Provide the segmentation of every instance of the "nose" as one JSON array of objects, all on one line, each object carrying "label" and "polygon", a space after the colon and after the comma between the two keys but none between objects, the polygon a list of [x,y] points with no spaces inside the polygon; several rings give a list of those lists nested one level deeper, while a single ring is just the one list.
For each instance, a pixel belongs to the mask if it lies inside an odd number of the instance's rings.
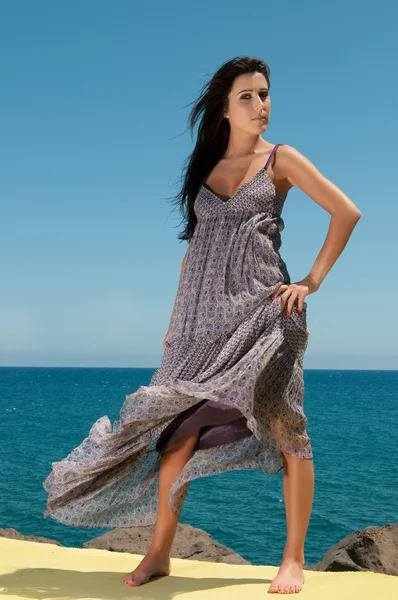
[{"label": "nose", "polygon": [[264,106],[265,104],[265,100],[262,100],[260,97],[259,102],[256,102],[255,106],[256,116],[260,117],[261,116],[265,116]]}]

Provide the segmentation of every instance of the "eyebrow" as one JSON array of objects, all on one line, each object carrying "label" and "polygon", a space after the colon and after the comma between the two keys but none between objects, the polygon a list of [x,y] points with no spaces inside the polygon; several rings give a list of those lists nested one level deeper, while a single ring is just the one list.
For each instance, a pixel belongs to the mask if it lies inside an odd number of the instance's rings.
[{"label": "eyebrow", "polygon": [[[247,91],[255,91],[252,89],[244,89],[237,93],[237,95],[240,93]],[[264,91],[269,91],[269,89],[267,88],[261,88],[261,91],[266,90]]]}]

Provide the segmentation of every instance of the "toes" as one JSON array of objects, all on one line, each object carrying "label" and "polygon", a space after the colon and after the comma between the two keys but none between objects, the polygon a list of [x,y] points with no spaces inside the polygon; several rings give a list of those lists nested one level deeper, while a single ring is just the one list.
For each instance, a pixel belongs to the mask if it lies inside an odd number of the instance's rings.
[{"label": "toes", "polygon": [[138,586],[142,584],[144,582],[136,579],[132,579],[126,583],[128,584],[126,585],[133,586]]},{"label": "toes", "polygon": [[273,593],[295,593],[300,591],[301,587],[298,585],[277,584],[271,584],[269,588],[268,587],[268,592]]},{"label": "toes", "polygon": [[131,586],[138,585],[139,582],[137,580],[135,576],[136,575],[130,574],[123,578],[123,582],[127,585]]},{"label": "toes", "polygon": [[271,584],[267,591],[270,593],[296,593],[300,592],[302,588],[299,584],[295,585],[279,584]]}]

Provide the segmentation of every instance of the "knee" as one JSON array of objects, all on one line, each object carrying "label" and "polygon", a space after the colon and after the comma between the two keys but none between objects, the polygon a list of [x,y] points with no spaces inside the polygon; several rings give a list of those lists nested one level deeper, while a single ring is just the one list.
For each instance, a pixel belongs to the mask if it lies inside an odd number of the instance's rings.
[{"label": "knee", "polygon": [[201,428],[199,428],[182,437],[164,454],[170,455],[176,453],[192,453],[193,449],[195,446],[197,441],[200,434]]},{"label": "knee", "polygon": [[294,455],[286,453],[287,452],[281,451],[282,456],[284,464],[288,464],[298,460],[298,457]]},{"label": "knee", "polygon": [[281,451],[282,456],[283,460],[284,469],[286,469],[290,466],[292,469],[294,464],[295,465],[299,466],[305,462],[308,463],[312,463],[313,459],[311,458],[301,457]]},{"label": "knee", "polygon": [[294,468],[293,465],[300,459],[296,456],[292,455],[285,452],[281,451],[283,462],[283,468],[286,473],[289,469]]}]

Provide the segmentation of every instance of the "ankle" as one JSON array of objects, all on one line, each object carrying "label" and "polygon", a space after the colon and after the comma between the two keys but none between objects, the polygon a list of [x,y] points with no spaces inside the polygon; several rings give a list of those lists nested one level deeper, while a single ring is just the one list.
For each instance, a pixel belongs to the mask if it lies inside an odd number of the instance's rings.
[{"label": "ankle", "polygon": [[155,545],[151,545],[148,551],[148,553],[164,558],[166,558],[170,557],[170,550],[168,547]]},{"label": "ankle", "polygon": [[300,554],[288,552],[284,552],[282,559],[284,563],[296,563],[302,566],[303,568],[304,564],[304,554],[302,553]]}]

